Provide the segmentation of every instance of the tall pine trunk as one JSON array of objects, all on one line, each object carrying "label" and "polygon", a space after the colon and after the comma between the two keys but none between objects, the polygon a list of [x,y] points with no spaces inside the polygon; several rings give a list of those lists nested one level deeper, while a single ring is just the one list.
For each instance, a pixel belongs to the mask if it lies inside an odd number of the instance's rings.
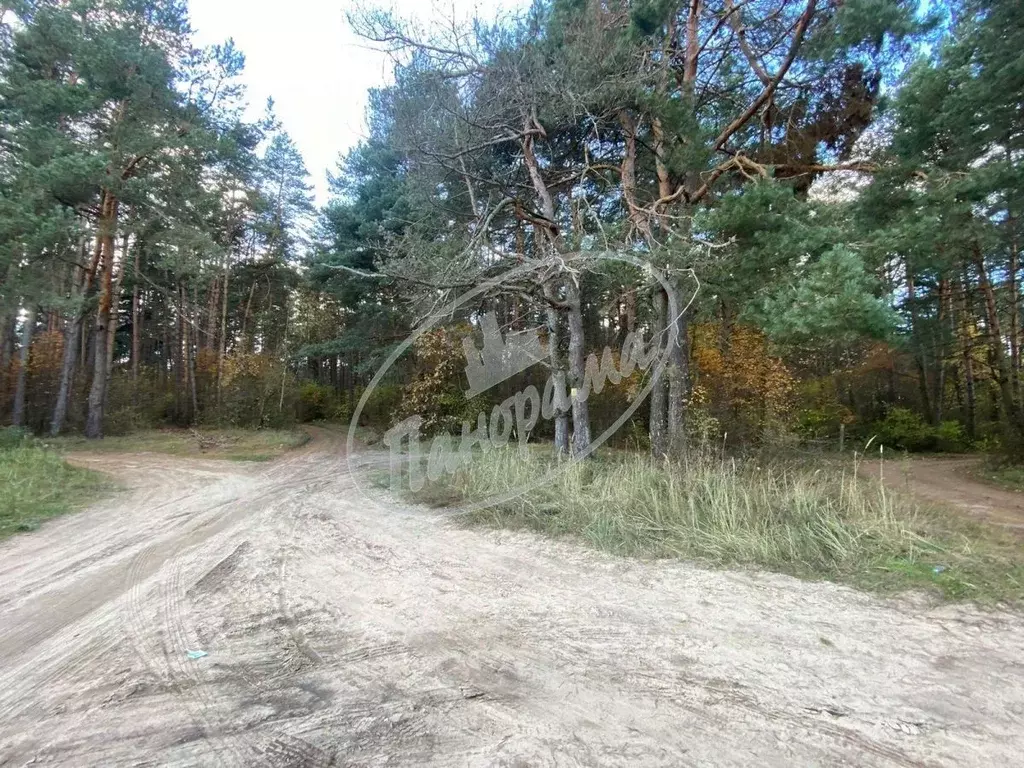
[{"label": "tall pine trunk", "polygon": [[[666,372],[668,383],[667,442],[671,455],[675,458],[682,458],[686,448],[686,411],[689,398],[690,383],[688,337],[688,319],[684,304],[680,303],[681,294],[676,283],[677,309],[677,316],[669,319],[669,329],[667,364]],[[669,312],[673,303],[669,302]]]},{"label": "tall pine trunk", "polygon": [[132,334],[131,369],[133,382],[137,382],[138,378],[141,360],[142,319],[141,306],[142,299],[141,288],[141,274],[140,267],[141,247],[136,241],[134,259],[134,269],[133,273],[134,281],[132,296]]},{"label": "tall pine trunk", "polygon": [[980,248],[975,247],[975,261],[984,298],[991,353],[1005,417],[1008,429],[1015,439],[1024,438],[1024,422],[1021,418],[1020,411],[1014,395],[1010,367],[1004,347],[1004,343],[995,295]]},{"label": "tall pine trunk", "polygon": [[911,320],[910,330],[914,349],[914,358],[918,371],[919,377],[918,381],[922,412],[928,415],[929,420],[933,420],[934,414],[929,388],[927,369],[922,349],[922,341],[920,336],[918,316],[915,278],[909,260],[905,260],[906,281],[908,294],[907,303]]},{"label": "tall pine trunk", "polygon": [[56,437],[61,433],[65,422],[78,359],[83,322],[83,317],[77,311],[66,327],[64,348],[57,397],[50,425],[50,435]]},{"label": "tall pine trunk", "polygon": [[[668,397],[668,385],[667,378],[660,365],[656,365],[650,399],[650,409],[649,432],[652,454],[655,459],[665,459],[668,455],[667,431]],[[652,333],[655,339],[666,338],[668,321],[667,297],[663,288],[659,285],[654,288],[652,299],[654,310],[654,325]]]},{"label": "tall pine trunk", "polygon": [[30,304],[26,309],[26,313],[22,335],[17,379],[12,417],[12,425],[16,427],[24,427],[25,419],[25,405],[27,389],[27,379],[31,345],[34,331],[36,315],[36,308]]},{"label": "tall pine trunk", "polygon": [[1015,219],[1011,216],[1010,226],[1014,234],[1011,238],[1009,263],[1008,268],[1009,319],[1010,364],[1011,385],[1014,397],[1019,407],[1023,407],[1021,401],[1022,396],[1020,372],[1021,368],[1020,333],[1019,322],[1019,292],[1017,274],[1019,267],[1018,245],[1016,235]]},{"label": "tall pine trunk", "polygon": [[963,362],[965,413],[966,428],[968,436],[972,441],[976,439],[977,433],[976,398],[976,380],[974,370],[974,351],[971,333],[974,317],[972,304],[969,291],[970,282],[967,268],[965,264],[963,274],[960,278],[961,314],[959,325],[960,349]]},{"label": "tall pine trunk", "polygon": [[106,383],[104,393],[104,413],[106,413],[109,394],[110,383],[113,371],[113,360],[118,323],[120,302],[125,268],[129,251],[129,237],[125,233],[122,243],[122,256],[121,263],[122,267],[114,281],[112,295],[110,321],[107,328],[107,337],[105,345],[106,361]]},{"label": "tall pine trunk", "polygon": [[[535,226],[539,242],[544,244],[545,255],[554,255],[558,253],[562,244],[560,235],[555,222],[557,218],[553,197],[545,182],[534,149],[533,129],[539,125],[535,114],[526,118],[526,127],[530,134],[522,142],[523,157],[535,192],[547,222],[546,226]],[[569,377],[576,388],[581,388],[585,369],[585,340],[579,287],[574,281],[575,275],[569,274],[566,280],[569,360]],[[571,406],[573,419],[572,448],[577,455],[590,447],[589,405],[581,398],[573,397]],[[561,436],[559,424],[556,417],[556,444],[561,452],[565,438]],[[559,370],[555,369],[556,384],[561,394],[564,382],[559,380]],[[557,349],[557,345],[552,345],[553,350]]]},{"label": "tall pine trunk", "polygon": [[933,411],[929,416],[934,426],[939,426],[943,420],[947,373],[946,353],[947,347],[946,326],[945,322],[951,314],[948,310],[950,305],[949,279],[941,277],[938,284],[938,324],[935,342],[935,371],[933,379],[932,401]]},{"label": "tall pine trunk", "polygon": [[572,441],[573,455],[580,456],[590,448],[591,436],[589,413],[589,404],[583,388],[585,377],[586,356],[584,326],[582,313],[580,287],[576,280],[582,278],[570,274],[566,283],[567,287],[568,353],[570,373],[573,386],[572,409],[573,420]]},{"label": "tall pine trunk", "polygon": [[14,347],[13,340],[13,333],[15,321],[15,316],[6,313],[0,316],[0,376],[6,371],[12,360]]},{"label": "tall pine trunk", "polygon": [[[101,196],[101,215],[100,224],[97,228],[94,250],[89,264],[83,268],[76,292],[81,306],[75,310],[65,330],[65,339],[57,398],[50,424],[50,435],[56,437],[62,432],[65,423],[74,380],[75,370],[78,364],[80,352],[83,359],[85,341],[82,331],[87,309],[87,303],[102,256],[103,240],[102,222],[109,216],[111,199],[104,191]],[[84,258],[86,245],[83,239],[82,248],[82,255]]]},{"label": "tall pine trunk", "polygon": [[219,325],[219,315],[221,282],[218,276],[214,276],[208,294],[205,315],[205,330],[202,348],[211,351],[217,349],[217,333]]},{"label": "tall pine trunk", "polygon": [[112,321],[113,293],[114,239],[117,225],[118,201],[111,196],[107,218],[101,225],[100,230],[102,234],[102,266],[99,304],[94,332],[93,378],[88,398],[88,412],[85,434],[88,439],[99,439],[103,437],[104,408],[108,383],[107,362],[108,328]]},{"label": "tall pine trunk", "polygon": [[[546,311],[548,330],[549,357],[555,389],[557,395],[554,402],[561,406],[561,394],[566,391],[566,375],[560,352],[561,336],[561,314],[559,310],[553,303],[557,298],[557,291],[550,280],[544,287],[545,300],[547,300]],[[560,407],[556,407],[554,415],[555,435],[554,439],[556,451],[560,454],[569,454],[569,433],[568,414]]]},{"label": "tall pine trunk", "polygon": [[221,309],[219,344],[217,363],[217,393],[216,397],[218,410],[221,406],[223,373],[226,355],[227,333],[228,301],[230,266],[230,256],[225,253],[224,270],[224,280]]},{"label": "tall pine trunk", "polygon": [[194,294],[190,302],[187,289],[182,286],[181,291],[181,304],[183,353],[183,361],[185,368],[185,379],[187,395],[188,424],[195,425],[198,421],[198,400],[196,384],[196,355],[200,345],[198,329],[199,320],[195,310],[196,305]]}]

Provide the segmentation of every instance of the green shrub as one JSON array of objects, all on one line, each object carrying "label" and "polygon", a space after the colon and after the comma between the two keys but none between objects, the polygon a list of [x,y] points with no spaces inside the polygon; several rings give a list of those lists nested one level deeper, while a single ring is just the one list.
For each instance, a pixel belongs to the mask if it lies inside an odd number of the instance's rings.
[{"label": "green shrub", "polygon": [[935,429],[925,422],[921,416],[908,409],[900,408],[895,408],[890,410],[884,419],[874,425],[874,430],[881,444],[887,447],[913,452],[935,450],[937,446],[937,438]]},{"label": "green shrub", "polygon": [[462,341],[463,336],[473,332],[469,325],[453,327],[438,327],[420,336],[415,343],[415,374],[403,389],[397,412],[391,415],[392,423],[415,415],[422,418],[421,430],[427,435],[460,430],[463,420],[476,421],[477,411],[464,396],[463,372],[464,356]]},{"label": "green shrub", "polygon": [[293,374],[282,370],[280,361],[268,355],[242,353],[225,358],[221,392],[221,407],[216,413],[218,422],[232,427],[277,429],[294,424],[298,403],[298,388]]},{"label": "green shrub", "polygon": [[[373,389],[360,415],[360,426],[371,426],[386,427],[391,425],[399,411],[403,397],[403,388],[399,385],[381,384]],[[357,401],[361,398],[363,393],[358,393]]]},{"label": "green shrub", "polygon": [[963,426],[958,421],[943,421],[935,430],[935,437],[936,447],[939,451],[952,452],[961,452],[967,450],[970,446],[970,442],[965,434]]},{"label": "green shrub", "polygon": [[699,445],[719,444],[722,437],[722,427],[720,421],[705,407],[692,407],[687,411],[686,420],[686,429],[689,440],[694,444]]},{"label": "green shrub", "polygon": [[304,423],[323,420],[346,421],[350,415],[347,403],[343,395],[331,387],[310,381],[302,384],[298,394],[299,420]]},{"label": "green shrub", "polygon": [[115,371],[110,379],[104,426],[104,432],[108,435],[125,435],[161,423],[173,420],[175,398],[173,393],[155,370],[143,368],[136,379],[129,372]]},{"label": "green shrub", "polygon": [[938,427],[931,426],[919,415],[907,409],[895,408],[888,413],[884,420],[874,423],[873,430],[881,444],[889,448],[914,452],[936,451],[953,452],[961,452],[970,449],[971,445],[960,423],[954,420],[942,421]]},{"label": "green shrub", "polygon": [[850,409],[836,403],[831,403],[825,406],[805,409],[799,413],[795,429],[799,435],[805,439],[814,440],[830,439],[835,437],[839,434],[841,426],[851,424],[854,420],[854,416]]},{"label": "green shrub", "polygon": [[30,435],[28,431],[20,427],[8,427],[4,428],[0,428],[0,450],[9,450],[17,448],[23,445],[30,440]]}]

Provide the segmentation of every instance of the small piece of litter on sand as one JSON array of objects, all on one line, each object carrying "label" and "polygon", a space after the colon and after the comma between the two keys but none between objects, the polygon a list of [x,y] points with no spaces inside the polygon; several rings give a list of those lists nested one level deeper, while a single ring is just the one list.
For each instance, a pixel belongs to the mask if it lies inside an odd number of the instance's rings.
[{"label": "small piece of litter on sand", "polygon": [[189,659],[196,660],[208,656],[207,652],[199,650],[189,650],[185,652]]}]

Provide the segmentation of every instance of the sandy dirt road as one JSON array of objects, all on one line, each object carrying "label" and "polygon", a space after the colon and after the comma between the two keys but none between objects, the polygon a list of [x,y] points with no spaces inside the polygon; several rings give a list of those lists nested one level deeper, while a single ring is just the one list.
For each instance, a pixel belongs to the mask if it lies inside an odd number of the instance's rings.
[{"label": "sandy dirt road", "polygon": [[865,460],[861,466],[864,475],[875,478],[883,476],[887,485],[931,502],[952,506],[979,520],[1001,526],[1024,536],[1024,494],[1004,489],[974,479],[972,474],[982,461],[976,457],[915,457],[907,460],[887,461],[882,468],[877,461]]},{"label": "sandy dirt road", "polygon": [[[338,446],[322,439],[283,460],[260,466],[140,456],[82,458],[84,462],[116,474],[128,488],[112,500],[0,545],[0,765],[67,766],[590,765],[1019,765],[1024,754],[1024,617],[960,606],[935,607],[918,600],[884,601],[844,588],[769,575],[706,571],[683,564],[629,562],[524,534],[463,530],[448,517],[361,492]],[[188,650],[204,650],[210,655],[191,661]]]}]

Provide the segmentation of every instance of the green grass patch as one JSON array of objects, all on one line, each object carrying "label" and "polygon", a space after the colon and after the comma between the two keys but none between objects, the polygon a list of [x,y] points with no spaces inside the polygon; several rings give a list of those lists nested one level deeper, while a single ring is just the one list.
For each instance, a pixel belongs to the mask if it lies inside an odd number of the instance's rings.
[{"label": "green grass patch", "polygon": [[985,462],[975,472],[977,478],[1005,489],[1018,492],[1024,492],[1024,466],[1008,464],[999,464],[991,462]]},{"label": "green grass patch", "polygon": [[309,441],[309,435],[302,430],[184,429],[146,430],[145,431],[93,441],[80,437],[64,437],[48,442],[62,450],[110,453],[157,453],[177,456],[242,461],[270,461]]},{"label": "green grass patch", "polygon": [[[825,579],[882,592],[922,588],[950,599],[971,599],[981,602],[1024,600],[1024,549],[1019,540],[948,511],[926,507],[877,483],[858,479],[853,461],[846,468],[829,461],[768,463],[764,458],[740,461],[697,456],[682,464],[654,464],[647,457],[619,454],[579,463],[510,500],[465,513],[469,524],[528,530],[580,539],[597,549],[625,556],[681,558],[719,566],[761,568],[811,579]],[[413,498],[438,506],[453,506],[482,501],[532,485],[556,466],[549,454],[535,451],[525,459],[513,450],[493,451],[453,475],[427,485]]]},{"label": "green grass patch", "polygon": [[0,539],[22,532],[36,529],[45,520],[76,510],[110,490],[112,486],[101,474],[69,465],[55,452],[26,440],[22,445],[0,447]]}]

